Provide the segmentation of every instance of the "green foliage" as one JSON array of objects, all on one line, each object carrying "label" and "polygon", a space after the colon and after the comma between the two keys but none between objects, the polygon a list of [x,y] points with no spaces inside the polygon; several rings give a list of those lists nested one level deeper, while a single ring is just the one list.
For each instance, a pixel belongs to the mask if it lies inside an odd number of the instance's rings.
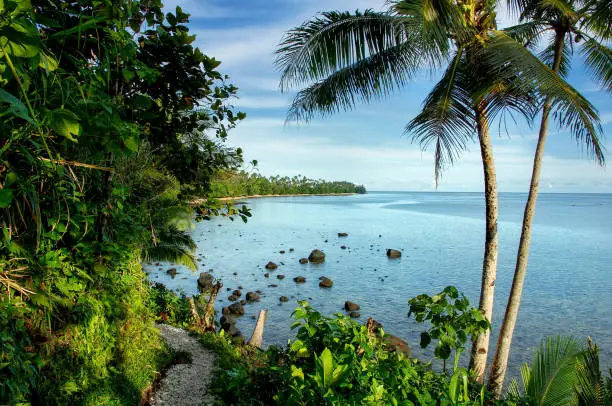
[{"label": "green foliage", "polygon": [[454,350],[458,358],[469,336],[474,336],[487,331],[490,327],[490,323],[479,310],[470,306],[468,299],[453,286],[448,286],[441,292],[433,296],[422,294],[409,300],[409,315],[414,314],[416,321],[421,323],[428,322],[432,325],[427,331],[421,333],[420,347],[425,348],[431,343],[432,339],[438,340],[435,350],[435,356],[446,361]]},{"label": "green foliage", "polygon": [[139,263],[143,258],[174,261],[196,268],[193,251],[195,245],[188,232],[194,215],[203,220],[205,212],[248,217],[248,211],[206,202],[192,209],[187,191],[198,191],[218,169],[232,168],[241,162],[241,153],[223,146],[228,133],[245,115],[232,110],[228,100],[238,91],[218,69],[219,63],[196,48],[186,26],[189,17],[178,7],[174,13],[162,14],[160,1],[93,1],[65,2],[0,0],[0,231],[0,403],[34,402],[40,404],[135,404],[165,360],[165,351],[153,326],[154,316],[147,308],[149,290]]},{"label": "green foliage", "polygon": [[343,181],[330,181],[309,179],[303,176],[285,177],[276,176],[270,177],[265,177],[256,173],[248,173],[244,171],[219,171],[211,182],[208,194],[211,197],[228,197],[262,195],[277,195],[314,194],[349,193],[366,193],[365,187],[361,185],[356,185],[352,183]]},{"label": "green foliage", "polygon": [[147,306],[159,321],[170,324],[182,327],[187,327],[191,324],[192,318],[187,300],[184,296],[180,296],[168,289],[162,283],[155,283],[150,289],[149,301]]}]

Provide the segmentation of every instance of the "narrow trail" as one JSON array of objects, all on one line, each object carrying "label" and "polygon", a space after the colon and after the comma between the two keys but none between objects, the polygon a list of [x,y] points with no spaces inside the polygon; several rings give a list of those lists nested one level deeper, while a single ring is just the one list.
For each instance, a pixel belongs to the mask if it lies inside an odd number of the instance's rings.
[{"label": "narrow trail", "polygon": [[158,389],[151,395],[150,406],[198,406],[214,404],[214,396],[208,392],[208,387],[211,381],[215,363],[216,355],[212,352],[202,347],[200,343],[185,330],[164,324],[157,325],[163,337],[174,351],[189,353],[192,359],[191,363],[173,365],[162,380]]}]

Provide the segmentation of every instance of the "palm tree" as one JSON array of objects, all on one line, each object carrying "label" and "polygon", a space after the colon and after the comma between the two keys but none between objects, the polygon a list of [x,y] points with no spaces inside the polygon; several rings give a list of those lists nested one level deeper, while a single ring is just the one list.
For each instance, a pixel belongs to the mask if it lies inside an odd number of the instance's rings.
[{"label": "palm tree", "polygon": [[[449,1],[439,0],[428,2],[407,0],[392,2],[389,12],[326,12],[286,33],[278,49],[278,64],[282,71],[281,90],[309,84],[297,94],[289,110],[287,119],[308,121],[318,113],[323,116],[354,108],[358,102],[379,99],[406,85],[423,68],[437,69],[447,64],[442,78],[427,97],[422,112],[407,125],[406,130],[413,133],[413,139],[424,148],[434,145],[436,183],[443,168],[453,163],[475,134],[480,146],[485,183],[486,233],[479,307],[487,319],[491,320],[497,263],[497,189],[489,126],[489,121],[502,112],[512,109],[530,117],[533,112],[530,97],[535,89],[554,98],[556,108],[564,111],[566,116],[581,117],[575,129],[584,130],[597,115],[588,103],[568,85],[557,77],[538,60],[513,39],[495,29],[494,0]],[[489,344],[489,332],[474,338],[470,367],[476,371],[481,382],[484,374]],[[513,58],[522,65],[515,67]]]},{"label": "palm tree", "polygon": [[[520,11],[522,24],[507,30],[510,34],[523,41],[529,47],[535,46],[540,38],[548,32],[552,32],[549,43],[540,54],[540,58],[551,67],[552,71],[565,77],[569,70],[570,59],[575,46],[579,45],[587,66],[595,77],[608,91],[612,90],[612,50],[601,42],[611,38],[610,27],[612,12],[608,7],[601,7],[605,1],[591,2],[576,10],[579,4],[571,0],[558,0],[543,2],[539,0],[509,0]],[[550,115],[553,108],[553,98],[547,97],[544,102],[538,140],[534,158],[529,193],[525,208],[513,282],[492,365],[488,387],[499,396],[501,392],[508,360],[512,338],[517,319],[528,261],[532,223],[535,212],[538,193],[538,187],[549,123]],[[594,128],[589,134],[574,132],[579,144],[585,143],[588,150],[601,165],[605,164],[603,150],[597,137],[598,129]],[[607,11],[607,24],[601,24],[601,20],[606,21],[605,17],[597,17],[596,10]],[[597,18],[589,19],[594,13]]]}]

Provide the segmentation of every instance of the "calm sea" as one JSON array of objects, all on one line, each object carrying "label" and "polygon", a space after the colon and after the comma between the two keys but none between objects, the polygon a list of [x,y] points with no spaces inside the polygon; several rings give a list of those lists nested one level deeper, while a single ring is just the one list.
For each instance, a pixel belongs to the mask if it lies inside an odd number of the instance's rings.
[{"label": "calm sea", "polygon": [[[246,314],[238,320],[238,326],[248,338],[256,321],[251,318],[264,308],[270,309],[264,338],[265,344],[286,344],[291,337],[291,313],[297,305],[296,300],[306,299],[323,314],[342,312],[345,299],[361,305],[361,323],[371,316],[384,325],[385,330],[408,341],[416,355],[429,360],[433,353],[418,348],[418,339],[422,326],[407,317],[407,300],[421,293],[435,294],[448,285],[455,285],[477,306],[479,295],[484,237],[484,207],[482,193],[371,192],[365,195],[344,196],[263,198],[246,201],[254,214],[247,224],[220,218],[197,224],[192,234],[198,244],[201,271],[214,270],[213,274],[225,284],[217,304],[218,309],[229,304],[227,288],[245,287],[243,292],[262,290],[261,302],[245,305]],[[601,360],[604,371],[612,365],[612,194],[540,194],[534,225],[528,273],[511,355],[511,375],[517,375],[519,363],[530,360],[531,350],[546,335],[569,334],[584,338],[590,335],[601,348]],[[502,193],[500,197],[499,263],[494,312],[492,346],[495,344],[511,283],[526,194]],[[197,274],[179,267],[179,273],[173,280],[164,272],[170,265],[164,264],[160,270],[154,266],[146,266],[151,279],[188,294],[196,293]],[[316,248],[326,252],[326,263],[319,265],[300,265],[297,260]],[[400,260],[388,260],[385,254],[387,248],[404,250]],[[318,287],[319,275],[333,279],[333,289],[323,289]],[[280,265],[267,279],[264,266],[270,260]],[[294,276],[305,276],[308,282],[297,286],[293,281]],[[290,297],[289,303],[279,304],[280,295]],[[349,237],[339,238],[337,232],[348,232]],[[279,273],[287,277],[282,280],[275,278]]]}]

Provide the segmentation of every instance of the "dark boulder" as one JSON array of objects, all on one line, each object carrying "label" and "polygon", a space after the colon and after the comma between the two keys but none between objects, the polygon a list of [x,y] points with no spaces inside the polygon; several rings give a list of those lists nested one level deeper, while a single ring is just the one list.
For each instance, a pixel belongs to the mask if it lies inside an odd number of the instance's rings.
[{"label": "dark boulder", "polygon": [[341,245],[340,248],[344,250],[344,249],[348,248],[344,245]]},{"label": "dark boulder", "polygon": [[233,291],[232,294],[236,296],[237,297],[241,297],[242,293],[240,290],[237,289]]},{"label": "dark boulder", "polygon": [[227,307],[229,314],[233,315],[237,315],[239,316],[244,315],[244,308],[242,304],[238,302],[236,302]]},{"label": "dark boulder", "polygon": [[264,276],[264,277],[268,278],[270,274],[269,273],[265,273]]},{"label": "dark boulder", "polygon": [[333,281],[330,279],[326,277],[324,277],[319,283],[319,287],[324,288],[331,288],[333,285]]},{"label": "dark boulder", "polygon": [[203,273],[205,272],[201,273],[197,281],[198,287],[198,288],[201,292],[204,291],[210,290],[212,288],[213,284],[214,277],[209,273]]},{"label": "dark boulder", "polygon": [[302,276],[298,276],[293,279],[296,283],[304,283],[306,282],[306,278]]},{"label": "dark boulder", "polygon": [[340,232],[339,234],[338,232],[338,237],[347,237],[348,235],[348,233],[344,232]]},{"label": "dark boulder", "polygon": [[353,318],[359,318],[360,316],[360,312],[358,311],[351,311],[349,314],[350,317]]},{"label": "dark boulder", "polygon": [[300,258],[299,261],[300,264],[307,264],[308,262],[308,258]]},{"label": "dark boulder", "polygon": [[166,273],[171,276],[172,279],[174,279],[177,273],[178,273],[176,268],[171,268],[167,270]]},{"label": "dark boulder", "polygon": [[315,249],[310,254],[308,258],[308,260],[312,263],[323,263],[325,260],[325,254],[321,250]]},{"label": "dark boulder", "polygon": [[236,301],[239,298],[233,294],[230,294],[232,295],[228,296],[228,300],[232,302]]},{"label": "dark boulder", "polygon": [[281,254],[285,254],[285,250],[280,250],[279,253]]},{"label": "dark boulder", "polygon": [[282,296],[279,298],[280,302],[288,302],[289,299],[285,296]]},{"label": "dark boulder", "polygon": [[393,249],[387,249],[386,252],[387,257],[390,258],[400,258],[402,254],[401,251]]},{"label": "dark boulder", "polygon": [[353,302],[349,301],[345,301],[344,308],[348,312],[360,310],[360,306],[357,304]]},{"label": "dark boulder", "polygon": [[278,276],[277,274],[277,278],[280,280],[281,280],[285,278],[285,275],[283,275],[279,274]]},{"label": "dark boulder", "polygon": [[257,293],[253,292],[249,292],[247,293],[246,294],[246,300],[249,302],[257,301],[260,299],[260,295]]},{"label": "dark boulder", "polygon": [[269,270],[274,270],[278,268],[278,265],[271,261],[270,261],[266,264],[265,268]]}]

